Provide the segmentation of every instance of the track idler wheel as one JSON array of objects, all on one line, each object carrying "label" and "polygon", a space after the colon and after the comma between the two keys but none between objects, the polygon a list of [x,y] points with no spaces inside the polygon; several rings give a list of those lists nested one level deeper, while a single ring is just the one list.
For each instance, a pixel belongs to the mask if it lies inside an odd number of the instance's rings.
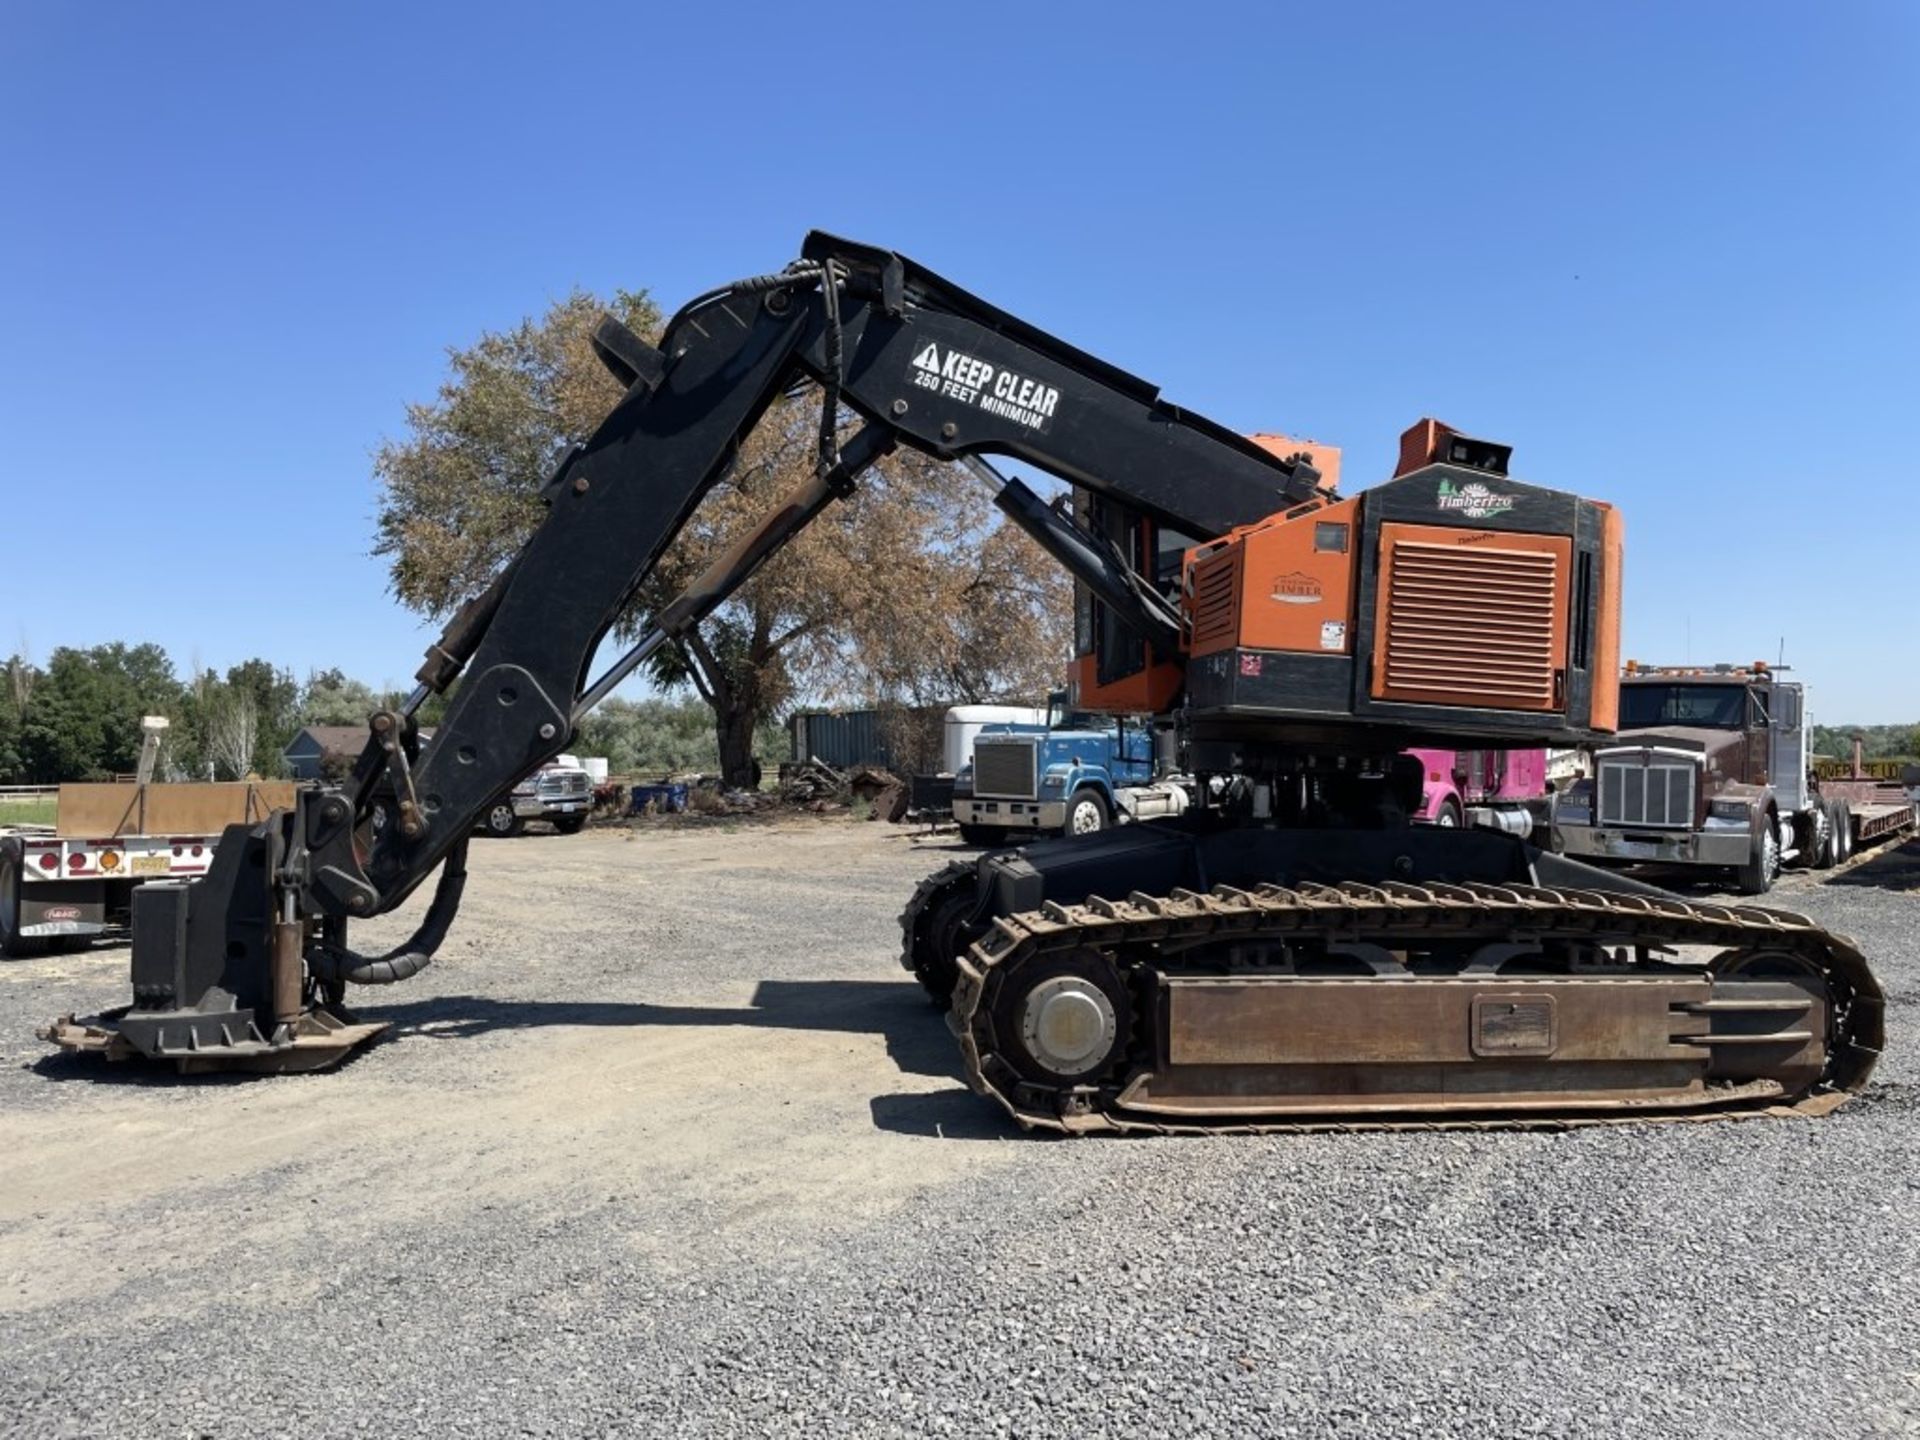
[{"label": "track idler wheel", "polygon": [[1134,1005],[1112,961],[1102,952],[1088,948],[1036,957],[1004,979],[990,1003],[993,1028],[1000,1041],[998,1054],[1018,1079],[1058,1097],[1060,1103],[1071,1106],[1075,1097],[1059,1093],[1075,1087],[1096,1087],[1116,1081],[1134,1030]]},{"label": "track idler wheel", "polygon": [[979,936],[979,927],[968,924],[978,907],[979,885],[975,863],[971,860],[951,863],[921,883],[900,918],[903,930],[902,963],[919,982],[933,1005],[943,1011],[949,1009],[958,975],[958,960]]}]

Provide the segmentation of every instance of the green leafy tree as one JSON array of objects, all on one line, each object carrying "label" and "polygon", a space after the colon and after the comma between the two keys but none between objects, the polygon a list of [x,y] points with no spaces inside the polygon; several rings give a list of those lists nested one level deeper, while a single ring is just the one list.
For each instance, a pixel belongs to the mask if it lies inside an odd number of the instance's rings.
[{"label": "green leafy tree", "polygon": [[1834,726],[1815,725],[1811,733],[1811,742],[1815,753],[1851,761],[1855,735],[1862,737],[1863,760],[1906,758],[1920,755],[1920,731],[1910,724],[1844,725]]},{"label": "green leafy tree", "polygon": [[225,683],[230,692],[249,701],[256,717],[257,733],[253,771],[265,775],[278,775],[281,769],[283,752],[299,727],[298,706],[301,690],[291,671],[276,666],[263,658],[253,658],[231,667],[226,672]]},{"label": "green leafy tree", "polygon": [[52,652],[44,671],[35,676],[20,723],[17,743],[23,769],[31,783],[106,778],[135,770],[141,745],[140,720],[146,714],[174,715],[180,710],[183,692],[164,649],[151,643],[132,646],[115,642],[86,649],[60,648]]},{"label": "green leafy tree", "polygon": [[169,773],[184,779],[241,780],[253,775],[274,776],[283,772],[283,751],[299,727],[298,706],[301,690],[291,673],[259,657],[229,667],[224,676],[211,669],[202,670],[186,688],[182,703],[184,721],[170,741]]},{"label": "green leafy tree", "polygon": [[[612,773],[628,775],[717,773],[719,761],[716,733],[710,708],[698,698],[651,698],[634,701],[619,696],[602,704],[582,723],[575,747],[580,755],[606,757]],[[784,756],[787,746],[784,730],[774,716],[764,718],[754,746],[755,754],[765,759]]]},{"label": "green leafy tree", "polygon": [[366,684],[347,676],[338,668],[311,673],[299,699],[297,718],[299,725],[345,725],[362,724],[387,701]]}]

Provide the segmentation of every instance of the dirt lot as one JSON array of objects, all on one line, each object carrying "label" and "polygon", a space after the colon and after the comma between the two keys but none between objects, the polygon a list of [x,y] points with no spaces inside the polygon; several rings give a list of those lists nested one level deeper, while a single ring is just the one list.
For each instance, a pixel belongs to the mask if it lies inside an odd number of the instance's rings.
[{"label": "dirt lot", "polygon": [[[1777,898],[1861,939],[1894,996],[1890,1054],[1871,1095],[1833,1118],[1570,1133],[1059,1142],[1024,1138],[962,1088],[945,1028],[897,965],[897,911],[915,881],[953,853],[887,826],[813,820],[770,825],[545,836],[476,844],[467,908],[435,967],[363,1008],[397,1023],[394,1036],[330,1076],[194,1080],[45,1057],[30,1028],[56,1012],[124,1002],[124,947],[0,966],[0,1435],[831,1433],[1855,1434],[1920,1432],[1920,1163],[1915,1154],[1914,998],[1920,987],[1920,856],[1882,858],[1823,884],[1795,877]],[[369,942],[402,934],[406,918],[359,932]]]}]

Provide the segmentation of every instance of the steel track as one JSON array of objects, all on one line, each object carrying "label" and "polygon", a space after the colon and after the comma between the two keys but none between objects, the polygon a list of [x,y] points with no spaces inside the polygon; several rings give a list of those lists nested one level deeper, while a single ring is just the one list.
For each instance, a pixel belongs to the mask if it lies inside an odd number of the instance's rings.
[{"label": "steel track", "polygon": [[920,983],[932,1001],[944,1009],[950,1004],[953,975],[931,955],[932,937],[923,934],[923,925],[931,921],[938,901],[961,888],[970,890],[977,882],[978,857],[972,857],[950,862],[921,881],[898,919],[902,929],[902,964]]},{"label": "steel track", "polygon": [[[1022,1127],[1063,1132],[1215,1133],[1544,1128],[1830,1111],[1865,1084],[1883,1045],[1883,995],[1855,943],[1790,912],[1591,891],[1496,885],[1303,885],[1129,896],[1124,902],[1097,898],[997,919],[992,930],[961,959],[950,1024],[959,1038],[967,1079],[976,1092],[999,1101]],[[1701,966],[1661,956],[1660,971],[1720,975],[1756,955],[1787,956],[1822,979],[1827,991],[1829,1058],[1820,1082],[1796,1094],[1771,1081],[1722,1086],[1683,1107],[1644,1102],[1607,1114],[1423,1114],[1417,1118],[1356,1117],[1174,1119],[1122,1110],[1111,1087],[1065,1086],[1048,1095],[1025,1077],[1011,1087],[1002,1080],[1014,1067],[999,1050],[988,1002],[992,993],[1035,957],[1083,947],[1109,953],[1123,974],[1149,966],[1162,973],[1182,973],[1182,952],[1204,943],[1264,940],[1310,945],[1368,943],[1391,949],[1443,942],[1468,945],[1513,941],[1631,946],[1639,953],[1685,946],[1711,947],[1722,952]],[[1137,1036],[1128,1066],[1152,1062]]]}]

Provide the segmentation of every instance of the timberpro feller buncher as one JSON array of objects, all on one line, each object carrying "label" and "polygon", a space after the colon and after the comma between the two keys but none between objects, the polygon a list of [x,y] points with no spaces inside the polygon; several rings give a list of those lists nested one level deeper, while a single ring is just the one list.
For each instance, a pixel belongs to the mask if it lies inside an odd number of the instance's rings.
[{"label": "timberpro feller buncher", "polygon": [[[1398,477],[1349,499],[1320,484],[1309,453],[1283,455],[1162,400],[1155,388],[987,304],[898,255],[814,233],[788,269],[704,293],[673,316],[657,349],[607,320],[595,348],[627,392],[590,439],[560,458],[542,493],[549,513],[509,566],[432,645],[408,703],[371,716],[369,744],[347,784],[302,786],[292,810],[226,832],[207,878],[138,892],[130,1009],[43,1032],[61,1047],[177,1061],[185,1068],[320,1068],[381,1028],[342,1008],[346,986],[402,980],[427,964],[455,915],[474,821],[532,769],[568,747],[579,720],[643,659],[697,622],[896,445],[969,463],[1005,514],[1074,574],[1079,600],[1077,706],[1160,716],[1205,801],[1180,818],[984,856],[931,877],[907,906],[905,961],[949,1008],[967,1079],[1026,1126],[1070,1132],[1585,1120],[1780,1108],[1824,1110],[1864,1083],[1882,1042],[1882,995],[1853,944],[1784,913],[1692,903],[1525,847],[1515,834],[1410,826],[1421,782],[1407,747],[1573,746],[1614,727],[1622,528],[1610,506],[1512,480],[1507,449],[1426,422],[1409,433]],[[774,398],[812,385],[821,396],[817,475],[703,575],[597,680],[588,668],[614,620]],[[353,952],[347,927],[403,902],[438,867],[440,881],[417,934],[384,956]],[[1054,506],[984,461],[997,453],[1065,480],[1081,503]],[[463,676],[430,743],[420,743],[413,711]]]}]

